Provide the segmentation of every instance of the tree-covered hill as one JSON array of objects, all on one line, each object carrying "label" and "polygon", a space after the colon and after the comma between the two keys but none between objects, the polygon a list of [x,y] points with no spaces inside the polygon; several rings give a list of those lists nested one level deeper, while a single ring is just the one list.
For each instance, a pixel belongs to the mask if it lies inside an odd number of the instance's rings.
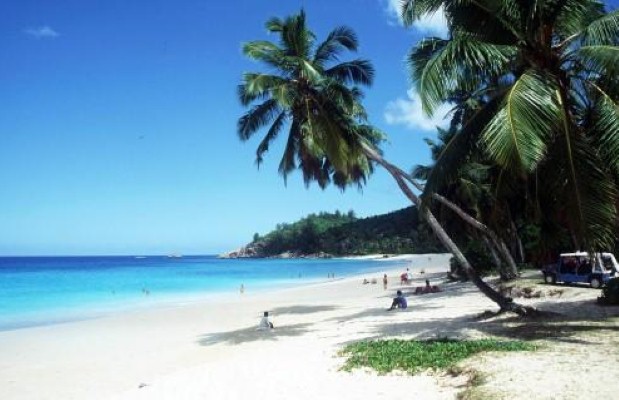
[{"label": "tree-covered hill", "polygon": [[325,254],[334,255],[360,255],[374,253],[421,253],[443,251],[432,234],[423,224],[419,224],[417,208],[410,207],[382,215],[366,218],[357,218],[353,212],[343,213],[342,212],[311,214],[294,223],[277,225],[276,229],[263,236],[255,234],[252,242],[237,252],[230,253],[231,257],[269,257],[287,253],[297,256]]}]

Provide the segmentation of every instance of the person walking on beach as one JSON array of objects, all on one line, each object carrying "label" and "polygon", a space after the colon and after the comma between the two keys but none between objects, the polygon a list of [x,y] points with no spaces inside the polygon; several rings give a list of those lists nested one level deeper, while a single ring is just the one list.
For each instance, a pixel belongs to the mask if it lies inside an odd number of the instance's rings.
[{"label": "person walking on beach", "polygon": [[384,274],[383,279],[383,284],[384,290],[387,290],[388,283],[388,279],[387,274]]},{"label": "person walking on beach", "polygon": [[398,290],[396,293],[397,295],[393,300],[391,307],[386,311],[390,311],[396,308],[405,309],[407,308],[407,301],[403,294],[401,290]]},{"label": "person walking on beach", "polygon": [[413,277],[411,272],[410,271],[408,267],[406,270],[406,272],[402,273],[400,277],[400,283],[401,285],[406,284],[410,284],[412,280]]},{"label": "person walking on beach", "polygon": [[269,320],[269,315],[268,311],[264,311],[263,316],[259,324],[258,330],[269,330],[274,328],[274,327],[273,323]]}]

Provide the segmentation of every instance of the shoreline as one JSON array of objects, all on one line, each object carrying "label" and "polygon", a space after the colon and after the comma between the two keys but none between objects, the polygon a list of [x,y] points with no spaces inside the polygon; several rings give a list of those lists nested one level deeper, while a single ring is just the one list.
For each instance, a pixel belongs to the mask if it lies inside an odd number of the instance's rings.
[{"label": "shoreline", "polygon": [[[402,400],[413,397],[428,400],[455,400],[467,386],[466,377],[442,373],[422,373],[411,376],[397,371],[383,376],[366,368],[343,373],[340,369],[345,361],[338,353],[346,345],[360,340],[453,338],[458,339],[492,338],[502,340],[519,339],[542,345],[541,350],[531,353],[480,354],[461,364],[464,371],[471,368],[487,377],[481,389],[489,391],[488,398],[530,399],[581,398],[585,393],[597,398],[611,397],[617,391],[614,384],[589,387],[591,381],[604,375],[611,383],[619,379],[619,373],[607,368],[608,359],[617,355],[617,329],[619,309],[598,307],[594,302],[599,291],[578,287],[543,285],[539,274],[532,273],[519,282],[545,292],[547,297],[517,300],[542,310],[561,313],[561,318],[520,322],[507,314],[488,318],[486,312],[499,309],[470,283],[449,282],[443,279],[448,269],[448,257],[432,257],[436,264],[423,266],[425,273],[414,272],[411,286],[398,282],[403,267],[383,263],[384,270],[295,287],[262,292],[238,293],[207,301],[123,313],[98,319],[0,332],[0,398],[16,400],[62,399],[127,400],[179,399],[188,400],[218,399],[231,400],[248,398],[284,400],[346,399],[351,400],[381,399]],[[385,311],[399,288],[408,296],[409,309]],[[443,288],[442,292],[413,296],[415,287],[424,285],[426,278]],[[269,311],[275,329],[263,332],[256,329],[264,311]],[[388,273],[388,288],[384,289],[380,279],[383,273]],[[362,284],[365,278],[378,280],[378,284]],[[561,291],[559,298],[548,293]],[[540,387],[538,381],[548,382]]]},{"label": "shoreline", "polygon": [[[96,302],[79,307],[59,307],[16,314],[14,318],[8,317],[0,326],[0,332],[26,329],[30,328],[104,318],[128,312],[174,307],[180,305],[193,304],[215,300],[238,294],[238,287],[197,292],[193,290],[153,294],[146,297],[127,298],[124,302],[118,299]],[[245,290],[254,293],[265,292],[329,282],[334,278],[310,277],[299,281],[295,279],[275,280],[252,285],[244,282]],[[426,255],[409,254],[386,258],[380,253],[366,256],[338,258],[330,260],[379,260],[406,262],[419,259]],[[384,267],[378,264],[371,269],[379,269]],[[352,276],[365,273],[360,271],[354,272]],[[344,277],[351,277],[347,273]],[[319,262],[322,259],[315,259]]]},{"label": "shoreline", "polygon": [[[184,377],[196,368],[206,368],[225,383],[233,377],[236,365],[231,360],[244,364],[247,356],[261,358],[262,352],[272,350],[275,355],[287,355],[283,363],[294,363],[306,358],[305,350],[325,355],[318,337],[300,341],[303,334],[321,326],[320,317],[325,316],[329,325],[351,312],[362,312],[370,303],[380,307],[382,314],[399,283],[397,278],[402,271],[402,266],[395,267],[385,264],[382,272],[362,273],[349,277],[263,292],[229,293],[206,300],[149,309],[128,311],[104,317],[0,332],[0,398],[29,399],[51,398],[84,399],[134,398],[147,392],[142,388],[140,393],[134,392],[141,384],[154,385],[180,375]],[[276,327],[271,337],[261,337],[255,329],[264,310],[270,311]],[[382,284],[362,285],[363,277],[381,277],[383,272],[390,275],[390,288],[384,292]],[[262,366],[257,361],[248,363],[248,374],[258,373]],[[292,347],[282,353],[277,347],[289,340]],[[242,398],[237,396],[226,397],[225,388],[220,387],[221,394],[212,398]],[[154,398],[174,398],[169,393]],[[331,347],[339,334],[328,340]],[[323,362],[322,357],[314,367],[320,368]],[[286,358],[292,354],[298,354],[294,359]],[[342,338],[354,337],[344,333]],[[436,269],[445,272],[444,266]]]}]

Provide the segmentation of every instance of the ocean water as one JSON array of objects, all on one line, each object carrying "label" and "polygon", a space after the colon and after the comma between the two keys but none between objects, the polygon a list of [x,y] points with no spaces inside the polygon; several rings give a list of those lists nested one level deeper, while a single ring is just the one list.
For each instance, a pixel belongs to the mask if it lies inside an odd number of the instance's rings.
[{"label": "ocean water", "polygon": [[327,280],[328,274],[334,273],[336,278],[408,265],[402,261],[351,260],[343,259],[219,259],[214,256],[194,256],[178,258],[153,256],[149,257],[0,257],[0,330],[6,330],[90,318],[124,310],[163,304],[173,304],[183,301],[194,300],[221,293],[238,291],[242,282],[248,293],[272,288],[298,285]]}]

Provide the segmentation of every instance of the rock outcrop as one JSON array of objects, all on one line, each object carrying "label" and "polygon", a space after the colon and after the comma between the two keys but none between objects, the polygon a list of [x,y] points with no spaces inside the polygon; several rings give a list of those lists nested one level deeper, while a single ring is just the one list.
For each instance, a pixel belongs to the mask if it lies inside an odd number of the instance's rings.
[{"label": "rock outcrop", "polygon": [[261,250],[263,248],[259,242],[257,243],[251,243],[236,250],[229,252],[220,254],[218,258],[263,258],[264,256]]}]

